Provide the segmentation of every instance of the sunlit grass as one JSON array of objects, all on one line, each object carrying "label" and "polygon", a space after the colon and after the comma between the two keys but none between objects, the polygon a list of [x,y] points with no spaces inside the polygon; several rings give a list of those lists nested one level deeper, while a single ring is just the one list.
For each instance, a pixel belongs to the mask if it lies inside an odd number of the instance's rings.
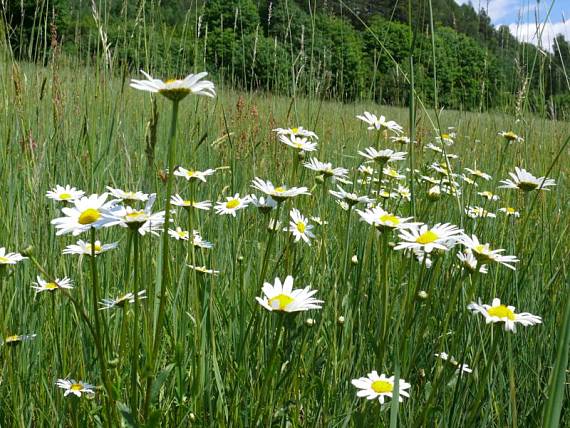
[{"label": "sunlit grass", "polygon": [[[458,268],[457,249],[432,258],[432,267],[393,250],[399,234],[385,230],[381,236],[354,211],[344,211],[329,192],[337,187],[303,166],[295,151],[278,140],[272,128],[301,125],[319,135],[317,159],[347,168],[353,185],[341,186],[360,195],[371,195],[377,184],[358,184],[359,152],[371,146],[408,152],[409,147],[390,142],[382,133],[371,132],[356,116],[370,110],[409,129],[408,110],[363,103],[349,104],[220,90],[215,100],[191,97],[180,102],[174,164],[192,170],[216,169],[204,184],[173,176],[173,193],[194,201],[225,201],[227,197],[257,193],[251,184],[255,176],[279,186],[306,186],[312,195],[297,196],[266,215],[253,206],[222,217],[211,211],[177,209],[171,229],[196,230],[215,246],[207,251],[171,238],[163,324],[157,328],[160,296],[155,294],[161,249],[159,237],[133,235],[125,228],[100,229],[95,238],[103,243],[119,242],[118,247],[96,257],[98,299],[111,298],[146,289],[149,298],[98,313],[103,323],[101,339],[112,394],[104,386],[96,342],[84,317],[93,321],[98,303],[93,301],[90,256],[61,255],[65,247],[78,241],[69,235],[57,237],[50,221],[60,215],[61,203],[44,197],[57,184],[75,186],[88,194],[104,192],[109,187],[157,194],[156,210],[165,208],[167,157],[171,101],[157,97],[158,121],[154,164],[148,166],[146,147],[151,135],[152,96],[129,88],[128,81],[95,68],[44,67],[6,62],[1,64],[2,124],[0,128],[0,246],[30,256],[13,267],[0,268],[0,336],[38,334],[14,346],[0,345],[0,422],[8,426],[81,425],[106,424],[117,427],[120,419],[188,426],[286,425],[301,426],[382,426],[390,423],[390,405],[359,399],[351,381],[374,371],[406,380],[410,397],[397,407],[400,426],[539,426],[567,296],[568,141],[570,125],[526,115],[521,122],[499,112],[480,113],[440,112],[441,133],[454,126],[455,143],[444,150],[459,156],[447,165],[440,154],[423,148],[429,143],[438,144],[434,113],[418,110],[413,167],[422,175],[438,175],[427,167],[436,161],[460,174],[467,167],[491,174],[491,181],[477,180],[477,188],[457,178],[463,193],[431,201],[426,193],[432,184],[413,181],[412,203],[398,197],[380,203],[387,212],[429,224],[452,223],[520,260],[514,270],[490,263],[487,274],[468,275]],[[296,288],[312,287],[323,308],[294,314],[269,312],[257,303],[263,283],[293,275]],[[516,336],[466,310],[471,301],[490,303],[495,296],[517,308],[542,317],[542,324],[518,330]],[[556,186],[537,194],[496,187],[517,167],[556,180]],[[314,225],[310,247],[287,232],[270,233],[269,219],[281,219],[281,229],[289,226],[291,208],[297,208]],[[66,377],[97,386],[93,399],[65,397],[55,382]],[[37,276],[73,279],[74,288],[63,293],[33,292]],[[454,367],[433,354],[446,352],[474,370],[458,378]],[[464,208],[476,205],[496,214],[496,218],[468,218]],[[407,177],[399,184],[410,187],[409,160],[390,163]],[[513,130],[526,141],[508,144],[496,133]],[[498,211],[502,207],[513,207],[521,214],[518,219]],[[189,268],[187,264],[221,271],[217,276]],[[499,201],[486,201],[477,192],[496,192]],[[563,407],[561,425],[568,424],[569,413]],[[156,356],[153,352],[155,331],[159,333]],[[309,218],[316,216],[328,223],[321,225]],[[88,232],[77,238],[92,242]],[[283,296],[277,306],[288,304]]]}]

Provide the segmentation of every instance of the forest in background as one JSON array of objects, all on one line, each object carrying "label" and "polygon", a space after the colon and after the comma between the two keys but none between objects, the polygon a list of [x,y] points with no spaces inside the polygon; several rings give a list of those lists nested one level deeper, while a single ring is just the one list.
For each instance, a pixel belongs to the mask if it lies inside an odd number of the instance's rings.
[{"label": "forest in background", "polygon": [[55,55],[66,60],[88,64],[94,61],[103,61],[130,74],[141,68],[159,75],[181,75],[190,70],[207,70],[223,85],[249,90],[266,90],[288,95],[306,95],[347,101],[371,99],[383,104],[406,106],[409,100],[412,72],[415,89],[423,103],[443,108],[480,111],[490,109],[502,109],[515,114],[526,109],[555,118],[566,118],[570,113],[570,86],[565,66],[570,63],[570,45],[561,34],[555,40],[550,52],[517,40],[505,25],[495,29],[484,10],[476,11],[471,4],[458,5],[452,0],[354,0],[345,2],[326,0],[137,0],[5,0],[0,3],[3,21],[2,31],[16,59],[48,63]]}]

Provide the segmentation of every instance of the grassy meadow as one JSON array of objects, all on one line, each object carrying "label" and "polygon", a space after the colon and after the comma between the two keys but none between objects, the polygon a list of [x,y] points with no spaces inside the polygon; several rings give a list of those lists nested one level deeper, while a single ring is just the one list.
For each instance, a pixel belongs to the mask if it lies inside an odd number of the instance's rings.
[{"label": "grassy meadow", "polygon": [[[568,269],[570,199],[568,189],[570,124],[521,113],[517,118],[498,112],[474,113],[438,110],[418,104],[410,123],[410,110],[365,103],[342,104],[315,98],[276,97],[269,93],[239,93],[216,83],[216,98],[189,96],[180,101],[175,137],[170,136],[173,101],[129,87],[130,78],[142,79],[138,72],[110,73],[103,67],[83,67],[54,63],[44,66],[4,59],[0,67],[0,183],[0,247],[28,258],[0,269],[0,426],[189,426],[456,427],[557,426],[568,426],[568,337],[570,333]],[[171,176],[172,193],[198,201],[225,201],[228,196],[264,195],[250,185],[256,176],[278,185],[306,186],[311,195],[296,196],[267,213],[251,205],[233,215],[173,206],[171,229],[195,230],[214,247],[206,250],[168,236],[168,252],[161,237],[118,226],[58,236],[51,220],[61,216],[65,203],[45,197],[57,185],[72,185],[90,195],[106,192],[106,186],[158,195],[152,212],[166,209],[170,143],[173,165],[192,170],[217,170],[203,182]],[[345,190],[368,196],[389,213],[428,224],[449,223],[518,259],[514,270],[488,259],[480,259],[488,273],[468,272],[456,255],[465,248],[461,242],[431,254],[429,262],[394,248],[402,239],[398,230],[378,229],[361,220],[357,211],[367,208],[363,202],[346,211],[329,192],[337,185],[302,165],[312,157],[349,170]],[[263,296],[262,285],[292,275],[295,288],[313,288],[322,308],[292,313],[267,310],[255,300]],[[494,298],[542,318],[542,324],[518,327],[516,335],[466,308],[472,301],[490,304]],[[403,401],[359,398],[351,381],[375,371],[411,384]],[[375,169],[369,179],[357,169],[366,159],[357,153],[371,147],[406,152],[406,159],[390,163],[404,178],[393,179]],[[497,188],[517,166],[557,182],[548,192]],[[303,154],[279,141],[273,128],[302,126],[318,134],[318,151]],[[418,144],[392,143],[389,132],[367,130],[367,125],[355,117],[366,111],[395,120]],[[65,247],[80,240],[119,244],[96,257],[61,254]],[[291,209],[297,208],[314,228],[310,245],[288,233]],[[94,394],[67,395],[55,384],[61,378],[91,383]],[[99,301],[146,289],[146,298],[98,311]],[[37,275],[49,283],[68,276],[74,288],[36,292]],[[437,182],[453,176],[455,191],[436,193],[421,176],[431,176]],[[487,172],[492,179],[464,180],[465,167]],[[444,351],[473,370],[457,374],[457,364],[433,355]],[[525,140],[510,144],[496,133],[513,130]],[[477,206],[497,216],[470,218],[465,210]],[[215,276],[188,268],[188,264],[221,271]],[[442,133],[455,133],[453,145],[441,144]],[[493,191],[501,199],[488,201],[477,192]],[[508,216],[498,209],[513,206],[521,217]],[[458,158],[449,158],[427,147],[429,143]],[[398,185],[408,188],[411,196],[396,192]],[[281,227],[269,229],[270,220],[281,220]],[[35,336],[9,342],[10,335]]]}]

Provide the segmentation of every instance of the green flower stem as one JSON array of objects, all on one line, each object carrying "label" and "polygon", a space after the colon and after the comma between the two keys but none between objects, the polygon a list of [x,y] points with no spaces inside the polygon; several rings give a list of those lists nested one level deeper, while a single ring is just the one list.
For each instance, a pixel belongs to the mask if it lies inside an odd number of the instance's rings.
[{"label": "green flower stem", "polygon": [[[277,232],[277,225],[279,221],[282,203],[284,202],[280,202],[275,210],[276,212],[274,219],[273,226],[269,232],[269,237],[264,254],[259,279],[259,286],[261,287],[265,280],[265,276],[267,272],[269,255],[271,251]],[[271,219],[270,224],[271,226]]]},{"label": "green flower stem", "polygon": [[106,423],[109,427],[113,426],[111,409],[115,409],[115,406],[112,387],[108,377],[107,369],[106,358],[102,344],[102,329],[100,315],[98,308],[98,286],[99,288],[96,263],[95,246],[95,229],[91,227],[91,262],[92,284],[92,299],[94,322],[94,338],[100,366],[103,383],[107,393],[105,399],[106,397],[105,413],[106,411]]},{"label": "green flower stem", "polygon": [[132,352],[131,383],[131,409],[135,418],[138,419],[137,415],[138,403],[138,381],[139,349],[139,340],[140,336],[139,323],[139,313],[138,296],[140,285],[140,278],[139,271],[140,258],[139,235],[138,230],[133,229],[128,233],[131,233],[133,238],[133,247],[134,287],[134,320],[132,328],[132,341],[133,345]]},{"label": "green flower stem", "polygon": [[508,363],[509,385],[509,398],[510,396],[509,406],[510,416],[512,423],[513,428],[518,427],[517,418],[516,389],[514,367],[512,355],[513,355],[512,348],[511,338],[512,334],[507,334],[507,345]]},{"label": "green flower stem", "polygon": [[[171,199],[173,183],[174,164],[176,140],[175,141],[176,134],[179,100],[173,100],[171,121],[168,142],[168,170],[164,229],[162,233],[162,250],[160,256],[160,264],[161,274],[155,285],[159,286],[158,290],[155,289],[152,298],[153,303],[158,293],[159,302],[158,313],[156,317],[156,322],[154,326],[153,343],[149,362],[150,366],[150,373],[155,372],[158,363],[157,359],[161,341],[161,331],[164,317],[166,298],[167,293],[166,288],[169,282],[169,240],[168,229],[171,217]],[[146,394],[143,415],[146,420],[150,408],[151,390],[153,376],[148,376],[146,386]]]}]

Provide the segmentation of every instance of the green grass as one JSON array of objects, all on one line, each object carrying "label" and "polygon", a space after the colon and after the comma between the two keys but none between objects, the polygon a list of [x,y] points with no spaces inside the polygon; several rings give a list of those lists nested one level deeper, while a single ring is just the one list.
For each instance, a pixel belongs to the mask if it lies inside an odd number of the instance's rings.
[{"label": "green grass", "polygon": [[[60,216],[59,205],[44,195],[57,184],[70,184],[91,193],[103,193],[106,185],[158,193],[157,206],[164,207],[166,186],[158,174],[165,169],[171,102],[159,96],[155,163],[149,167],[145,153],[147,124],[151,117],[151,96],[128,87],[129,74],[122,79],[95,68],[42,67],[5,61],[1,65],[0,183],[0,245],[17,252],[32,245],[32,255],[51,277],[72,277],[77,307],[61,292],[35,294],[31,286],[40,272],[30,259],[0,273],[0,335],[37,333],[37,338],[14,347],[0,346],[0,426],[118,426],[123,416],[126,423],[171,426],[388,426],[391,420],[390,406],[358,398],[350,381],[373,370],[391,375],[396,371],[411,385],[409,398],[391,411],[401,426],[539,426],[549,391],[549,377],[563,379],[565,367],[555,361],[568,292],[567,268],[569,124],[524,115],[520,122],[499,112],[480,113],[440,112],[418,110],[413,165],[407,160],[398,165],[403,173],[410,166],[427,174],[427,165],[442,158],[423,147],[437,137],[432,122],[457,128],[456,144],[445,149],[460,157],[450,161],[455,173],[474,166],[494,176],[491,182],[480,182],[477,189],[462,183],[462,196],[428,201],[425,184],[414,181],[414,204],[396,199],[383,203],[394,212],[427,223],[450,222],[520,259],[516,271],[492,265],[487,275],[464,276],[457,267],[456,249],[437,259],[431,269],[389,248],[397,234],[381,238],[353,212],[347,215],[327,192],[331,184],[320,184],[310,170],[295,166],[293,150],[278,142],[271,128],[301,125],[320,135],[317,158],[350,169],[353,181],[362,158],[356,152],[376,143],[376,136],[354,117],[366,110],[389,117],[409,129],[407,110],[370,104],[342,104],[314,99],[293,99],[222,89],[215,100],[190,97],[180,103],[175,165],[198,169],[225,167],[193,190],[196,199],[218,201],[237,192],[251,194],[250,180],[256,176],[278,183],[309,186],[312,196],[296,198],[281,209],[281,221],[288,223],[288,210],[294,206],[306,215],[318,215],[329,224],[317,227],[314,245],[294,244],[284,232],[275,234],[264,278],[259,276],[268,239],[268,217],[251,207],[239,212],[236,218],[201,212],[190,221],[215,248],[194,253],[199,263],[223,271],[216,278],[195,275],[184,266],[192,254],[184,243],[171,240],[164,323],[159,328],[160,345],[156,361],[150,357],[159,298],[140,301],[137,326],[134,305],[101,313],[101,337],[112,395],[103,385],[100,356],[81,310],[94,322],[90,259],[60,254],[75,239],[68,235],[57,237],[49,220]],[[161,239],[147,235],[138,239],[138,251],[131,253],[127,228],[97,230],[97,240],[120,243],[117,249],[96,258],[99,299],[143,288],[153,297]],[[297,288],[310,285],[324,302],[322,310],[288,316],[265,311],[254,299],[261,294],[261,284],[293,274]],[[523,311],[542,316],[544,324],[520,329],[514,336],[468,312],[467,304],[480,298],[487,304],[495,296]],[[524,197],[515,190],[495,190],[516,165],[555,179],[558,185],[551,191]],[[98,385],[94,399],[67,397],[53,384],[66,376]],[[462,211],[467,205],[480,205],[495,213],[501,206],[516,206],[522,217],[471,220]],[[472,366],[475,372],[461,378],[432,354],[445,351]],[[525,137],[525,143],[506,146],[496,132],[511,129]],[[485,190],[497,191],[502,200],[485,203],[475,192]],[[175,192],[189,197],[191,189],[186,180],[174,179]],[[173,223],[187,229],[189,219],[179,210]],[[568,407],[561,406],[560,427],[570,424]],[[132,389],[132,370],[137,360],[136,387]],[[366,188],[355,184],[355,191],[364,195]],[[417,298],[418,291],[427,291],[427,299]],[[380,146],[397,148],[381,139]],[[147,390],[151,405],[144,409]],[[358,265],[349,261],[356,254]]]}]

